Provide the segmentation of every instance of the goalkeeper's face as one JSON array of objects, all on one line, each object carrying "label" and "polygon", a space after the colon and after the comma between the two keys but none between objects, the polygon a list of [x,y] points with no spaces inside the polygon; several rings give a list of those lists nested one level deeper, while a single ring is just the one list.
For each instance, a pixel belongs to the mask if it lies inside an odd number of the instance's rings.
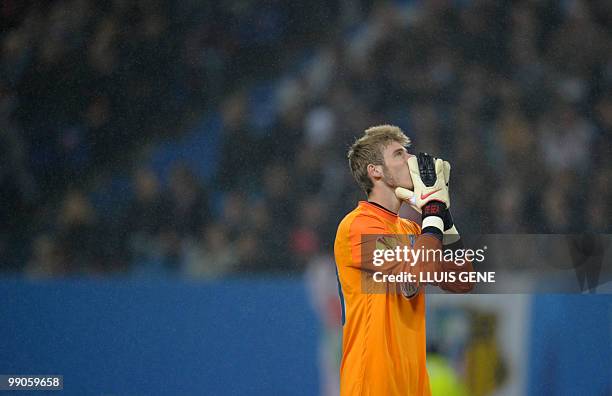
[{"label": "goalkeeper's face", "polygon": [[384,149],[383,156],[384,157],[383,176],[382,181],[389,186],[393,190],[397,187],[403,187],[412,190],[413,188],[413,183],[407,161],[412,155],[407,152],[406,148],[397,142],[393,142]]}]

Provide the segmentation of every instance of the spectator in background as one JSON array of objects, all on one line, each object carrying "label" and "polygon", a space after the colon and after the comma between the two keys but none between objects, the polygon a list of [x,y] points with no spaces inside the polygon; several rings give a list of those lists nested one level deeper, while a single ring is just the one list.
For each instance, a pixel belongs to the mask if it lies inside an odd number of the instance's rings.
[{"label": "spectator in background", "polygon": [[299,203],[299,212],[298,219],[290,234],[290,242],[291,252],[298,268],[305,268],[307,263],[315,256],[321,253],[321,241],[324,231],[324,223],[327,216],[325,202],[315,196],[311,196],[303,198]]},{"label": "spectator in background", "polygon": [[320,192],[324,181],[321,158],[318,156],[324,153],[313,146],[303,146],[296,154],[294,162],[291,166],[293,170],[291,178],[293,180],[292,187],[293,193],[299,197],[307,195],[315,195]]},{"label": "spectator in background", "polygon": [[[576,215],[586,214],[585,230],[609,231],[612,133],[612,38],[610,6],[579,0],[567,2],[459,2],[387,3],[372,6],[369,14],[356,13],[339,16],[355,24],[339,27],[328,4],[274,4],[261,8],[160,1],[102,4],[87,0],[60,2],[34,2],[17,15],[2,14],[10,23],[0,29],[0,136],[7,155],[0,157],[3,206],[0,215],[5,221],[0,234],[0,255],[8,257],[4,262],[23,263],[26,240],[37,223],[53,223],[43,209],[34,213],[27,208],[57,208],[69,200],[68,186],[84,184],[111,169],[124,169],[121,159],[134,158],[134,147],[159,135],[178,136],[184,124],[206,111],[222,118],[221,146],[217,173],[206,188],[185,165],[172,170],[168,192],[144,169],[122,226],[129,231],[131,243],[127,256],[139,262],[145,259],[163,273],[180,270],[186,242],[199,239],[209,224],[222,223],[228,242],[235,247],[239,270],[286,270],[309,254],[309,237],[314,231],[321,241],[338,220],[334,214],[347,212],[362,195],[354,188],[343,158],[328,148],[347,146],[364,126],[392,121],[412,132],[420,147],[447,156],[454,166],[457,217],[465,218],[464,232],[567,232]],[[265,128],[254,115],[253,94],[245,81],[256,76],[257,86],[274,86]],[[104,243],[112,243],[107,226],[91,219],[89,225],[62,225],[48,234],[61,253],[66,245],[85,246],[81,241],[68,242],[66,228],[88,228],[102,233]],[[326,197],[320,203],[330,215],[317,225],[304,221],[302,196],[317,201],[316,194]],[[208,195],[221,197],[219,217],[209,212]],[[318,15],[330,16],[327,24],[305,24]],[[591,175],[586,196],[574,193],[587,182],[583,175]],[[89,256],[71,246],[65,254]],[[94,261],[103,262],[104,252],[97,252]],[[474,168],[481,155],[487,165]],[[316,251],[332,249],[318,243]],[[481,201],[493,196],[493,206]],[[223,103],[219,113],[214,104]]]},{"label": "spectator in background", "polygon": [[133,178],[133,182],[135,194],[125,214],[125,218],[124,223],[126,227],[125,239],[129,245],[128,250],[132,260],[139,260],[158,254],[158,240],[161,229],[170,221],[169,212],[170,205],[167,199],[164,198],[160,190],[159,180],[153,171],[147,168],[139,168],[134,173]]},{"label": "spectator in background", "polygon": [[[272,270],[281,270],[293,265],[289,251],[289,238],[291,226],[294,221],[296,206],[296,198],[291,187],[292,183],[289,174],[289,167],[278,163],[269,166],[265,169],[263,179],[263,195],[259,206],[268,213],[266,221],[267,227],[263,230],[259,227],[263,247],[269,260],[268,266]],[[254,219],[257,231],[257,224],[261,225],[262,221],[257,221],[257,213]],[[257,210],[253,211],[254,215]]]},{"label": "spectator in background", "polygon": [[235,246],[228,240],[227,234],[223,226],[217,223],[213,223],[202,228],[200,235],[193,239],[186,242],[183,248],[183,260],[182,269],[185,275],[195,279],[213,279],[221,277],[235,271],[238,261],[235,250]]},{"label": "spectator in background", "polygon": [[591,151],[591,144],[593,140],[595,131],[593,125],[583,117],[579,115],[576,109],[567,103],[558,103],[552,111],[548,113],[541,119],[538,130],[540,137],[539,145],[544,155],[545,163],[552,174],[565,170],[570,170],[582,176],[587,169]]},{"label": "spectator in background", "polygon": [[202,225],[206,223],[211,217],[208,202],[208,197],[205,191],[190,169],[185,164],[176,164],[172,170],[169,183],[169,216],[168,232],[176,234],[178,237],[195,235]]},{"label": "spectator in background", "polygon": [[270,264],[267,259],[268,259],[267,252],[262,247],[263,245],[260,237],[255,231],[247,228],[241,233],[236,242],[236,248],[239,265],[237,269],[239,273],[248,274],[254,274],[259,273],[263,270],[269,269]]},{"label": "spectator in background", "polygon": [[[305,115],[305,109],[303,104],[299,101],[280,112],[277,122],[271,128],[269,134],[265,135],[263,148],[266,155],[276,163],[290,166],[294,159],[298,148],[298,144],[303,136],[302,120]],[[272,163],[269,160],[267,164]]]},{"label": "spectator in background", "polygon": [[27,225],[23,220],[23,213],[30,213],[37,196],[36,186],[27,166],[26,149],[18,130],[6,119],[2,117],[3,106],[9,98],[3,98],[2,86],[0,82],[0,260],[8,269],[19,269],[20,263],[27,260]]},{"label": "spectator in background", "polygon": [[42,234],[35,239],[33,243],[32,255],[29,260],[25,268],[26,275],[36,278],[42,277],[63,276],[68,274],[72,270],[66,266],[65,258],[55,240],[49,234]]},{"label": "spectator in background", "polygon": [[521,212],[523,205],[523,200],[525,198],[520,196],[520,189],[517,183],[513,181],[511,181],[500,190],[496,192],[493,198],[493,202],[495,206],[497,215],[494,220],[493,227],[501,233],[518,234],[522,231],[522,224],[524,216]]},{"label": "spectator in background", "polygon": [[235,190],[228,193],[224,196],[221,214],[219,220],[226,228],[228,236],[231,241],[235,241],[244,227],[244,222],[247,217],[247,209],[248,201],[243,192],[239,190]]},{"label": "spectator in background", "polygon": [[244,91],[231,96],[224,104],[222,111],[223,125],[219,167],[216,177],[215,185],[222,191],[237,190],[249,191],[256,188],[258,178],[264,158],[260,143],[252,135],[247,120],[247,99]]},{"label": "spectator in background", "polygon": [[87,273],[92,272],[97,264],[99,250],[97,249],[101,244],[101,239],[104,238],[102,231],[95,212],[88,198],[83,191],[77,189],[69,192],[64,199],[57,220],[57,238],[60,251],[65,255],[66,265],[68,272],[81,273]]},{"label": "spectator in background", "polygon": [[[248,241],[251,234],[258,236],[253,241],[256,245],[258,250],[257,257],[254,264],[241,263],[252,270],[263,271],[282,271],[295,265],[289,253],[288,242],[288,232],[285,228],[288,223],[277,217],[276,209],[266,199],[259,199],[249,206],[248,215],[239,240],[242,241],[245,236]],[[243,259],[249,260],[247,255]]]},{"label": "spectator in background", "polygon": [[[112,120],[111,99],[106,95],[100,95],[92,98],[84,113],[84,127],[86,134],[92,142],[92,156],[93,166],[103,164],[112,148],[116,143],[115,139],[120,138],[114,134],[119,132],[115,125],[112,124]],[[91,139],[91,136],[96,136],[96,139]]]},{"label": "spectator in background", "polygon": [[612,88],[609,93],[608,91],[597,103],[595,107],[597,119],[598,133],[596,137],[596,141],[593,145],[594,153],[595,166],[607,169],[612,169]]}]

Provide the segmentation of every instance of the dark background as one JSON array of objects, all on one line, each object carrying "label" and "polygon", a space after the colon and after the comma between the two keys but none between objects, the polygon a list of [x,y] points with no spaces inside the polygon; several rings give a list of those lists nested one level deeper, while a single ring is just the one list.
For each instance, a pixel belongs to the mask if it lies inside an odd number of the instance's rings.
[{"label": "dark background", "polygon": [[[0,88],[1,161],[0,264],[4,271],[57,275],[72,273],[131,273],[137,269],[208,276],[230,272],[300,270],[309,256],[330,251],[337,222],[363,197],[349,175],[345,157],[348,146],[369,126],[385,122],[400,125],[414,141],[414,149],[445,157],[452,162],[453,211],[461,232],[538,233],[609,232],[612,134],[612,7],[606,2],[569,1],[469,2],[432,1],[423,3],[313,2],[306,6],[276,1],[180,2],[149,1],[101,3],[87,0],[26,2],[8,0],[0,8],[2,54]],[[223,258],[215,268],[205,269],[209,251]]]},{"label": "dark background", "polygon": [[[452,162],[451,192],[453,216],[461,233],[610,233],[612,224],[612,3],[605,1],[298,1],[32,1],[4,0],[0,2],[0,261],[3,327],[0,371],[63,370],[68,393],[83,394],[90,371],[70,372],[79,369],[106,367],[108,377],[124,374],[116,387],[95,386],[91,393],[149,391],[146,375],[161,375],[163,365],[113,371],[124,359],[169,359],[174,368],[168,380],[182,383],[200,367],[207,374],[194,384],[222,392],[224,382],[243,393],[284,394],[292,382],[302,395],[334,383],[338,360],[339,311],[333,260],[333,242],[338,222],[364,197],[348,173],[347,148],[369,126],[386,123],[399,125],[414,142],[413,151],[426,151]],[[471,395],[545,394],[542,385],[553,394],[610,394],[611,311],[609,298],[544,296],[486,296],[454,301],[431,295],[428,336],[432,359],[437,351]],[[281,372],[298,373],[302,362],[306,368],[301,382]],[[188,354],[183,371],[174,347]],[[87,336],[100,331],[99,347]],[[251,355],[263,360],[260,366],[247,360]],[[211,362],[220,362],[218,378]],[[233,302],[230,295],[250,296]],[[265,358],[286,354],[287,360]],[[232,364],[242,357],[246,366]],[[242,372],[243,382],[232,382]],[[130,374],[142,382],[130,383]]]}]

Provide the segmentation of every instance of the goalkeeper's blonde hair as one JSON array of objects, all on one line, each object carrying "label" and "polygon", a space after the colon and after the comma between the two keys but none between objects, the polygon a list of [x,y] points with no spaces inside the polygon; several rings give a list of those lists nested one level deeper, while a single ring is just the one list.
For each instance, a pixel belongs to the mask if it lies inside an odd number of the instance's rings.
[{"label": "goalkeeper's blonde hair", "polygon": [[410,145],[411,141],[399,127],[391,125],[379,125],[366,129],[364,135],[356,140],[349,150],[347,155],[351,172],[359,187],[369,195],[373,187],[373,183],[368,174],[367,168],[369,164],[380,165],[384,165],[383,150],[392,142],[397,142],[406,147]]}]

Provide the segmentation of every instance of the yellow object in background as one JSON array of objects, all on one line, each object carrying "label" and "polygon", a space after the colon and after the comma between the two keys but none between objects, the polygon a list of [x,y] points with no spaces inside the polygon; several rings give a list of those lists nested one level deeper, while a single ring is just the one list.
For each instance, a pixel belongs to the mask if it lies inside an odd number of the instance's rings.
[{"label": "yellow object in background", "polygon": [[431,392],[432,396],[466,396],[468,395],[466,387],[447,359],[442,356],[435,354],[428,354],[427,359],[427,367],[429,374]]}]

